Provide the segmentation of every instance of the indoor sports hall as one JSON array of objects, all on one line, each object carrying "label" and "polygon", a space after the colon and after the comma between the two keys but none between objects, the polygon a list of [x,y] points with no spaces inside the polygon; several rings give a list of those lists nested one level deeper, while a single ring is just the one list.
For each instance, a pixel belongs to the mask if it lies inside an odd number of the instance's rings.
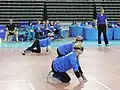
[{"label": "indoor sports hall", "polygon": [[[119,90],[120,88],[120,41],[120,5],[119,7],[120,1],[118,0],[0,0],[0,59],[0,90],[59,90]],[[52,82],[47,82],[48,75],[51,70],[51,66],[52,62],[56,59],[57,55],[57,48],[62,45],[68,43],[74,42],[77,36],[83,37],[83,44],[84,50],[79,57],[79,62],[84,74],[88,81],[84,83],[84,87],[82,89],[78,80],[75,75],[72,69],[68,70],[67,72],[71,79],[70,83],[63,83],[56,80]],[[22,52],[33,44],[37,40],[41,40],[49,38],[48,33],[38,33],[39,29],[37,27],[40,26],[36,23],[40,21],[40,25],[46,24],[47,22],[55,24],[59,21],[60,25],[61,25],[59,34],[54,31],[58,29],[49,29],[53,30],[54,38],[51,42],[50,47],[50,51],[47,52],[46,49],[41,47],[41,53],[29,52],[22,56]],[[104,40],[104,31],[100,32],[102,33],[100,37],[101,39],[101,43],[99,42],[98,37],[98,27],[96,28],[95,20],[97,20],[96,16],[102,6],[102,8],[107,18],[107,22],[106,35],[107,35],[108,43]],[[35,36],[30,35],[27,27],[27,25],[32,22],[34,28],[29,30],[33,33],[35,29]],[[10,23],[9,22],[11,19],[18,34],[11,31],[11,27],[9,28]],[[42,26],[39,28],[43,31]],[[8,35],[5,33],[9,31]],[[5,36],[7,38],[5,41]]]}]

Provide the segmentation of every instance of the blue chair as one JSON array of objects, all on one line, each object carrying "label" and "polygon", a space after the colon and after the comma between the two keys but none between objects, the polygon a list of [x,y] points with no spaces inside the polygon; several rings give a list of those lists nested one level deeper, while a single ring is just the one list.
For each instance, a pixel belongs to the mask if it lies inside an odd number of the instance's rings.
[{"label": "blue chair", "polygon": [[114,30],[114,34],[113,37],[114,35],[114,40],[120,40],[120,28],[116,28],[112,29]]},{"label": "blue chair", "polygon": [[107,36],[108,40],[113,40],[113,28],[107,28]]},{"label": "blue chair", "polygon": [[84,28],[85,32],[85,39],[88,40],[97,40],[98,38],[98,32],[96,28]]},{"label": "blue chair", "polygon": [[[88,40],[98,40],[98,32],[96,28],[85,28],[85,39]],[[107,36],[108,40],[112,40],[113,38],[113,28],[108,28],[107,31]],[[104,40],[103,35],[101,35],[101,40]]]},{"label": "blue chair", "polygon": [[83,34],[83,27],[77,27],[79,26],[75,27],[71,27],[70,25],[69,29],[69,33],[70,37],[82,36]]}]

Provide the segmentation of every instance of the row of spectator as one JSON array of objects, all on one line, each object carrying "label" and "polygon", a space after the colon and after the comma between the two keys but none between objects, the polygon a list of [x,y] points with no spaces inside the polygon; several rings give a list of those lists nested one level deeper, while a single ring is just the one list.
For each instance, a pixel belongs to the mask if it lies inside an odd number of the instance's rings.
[{"label": "row of spectator", "polygon": [[[93,20],[94,21],[90,21],[84,22],[86,21],[79,23],[78,23],[75,21],[72,22],[71,26],[83,26],[91,28],[94,28],[95,26],[95,21]],[[120,27],[120,20],[116,22],[109,22],[108,25],[109,28],[115,28]]]},{"label": "row of spectator", "polygon": [[[43,21],[37,20],[39,21],[35,24],[33,24],[30,20],[27,24],[27,25],[24,26],[24,29],[27,33],[27,40],[32,40],[42,38],[48,37],[47,36],[48,33],[53,33],[57,35],[57,39],[58,38],[62,37],[60,35],[61,26],[59,22],[59,21],[54,22],[52,21],[47,21],[49,20],[45,21]],[[16,36],[16,41],[18,41],[18,32],[19,28],[18,25],[16,25],[14,24],[12,19],[11,18],[9,24],[6,25],[6,29],[5,40],[6,42],[7,40],[8,35],[15,34]]]}]

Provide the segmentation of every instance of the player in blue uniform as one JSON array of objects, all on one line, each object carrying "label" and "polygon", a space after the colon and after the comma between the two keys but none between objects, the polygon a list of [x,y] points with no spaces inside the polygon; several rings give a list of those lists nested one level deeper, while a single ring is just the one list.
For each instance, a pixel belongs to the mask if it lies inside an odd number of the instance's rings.
[{"label": "player in blue uniform", "polygon": [[75,42],[68,43],[60,45],[57,49],[58,58],[59,57],[64,56],[69,53],[72,52],[73,48],[73,45],[76,43],[82,43],[83,42],[83,38],[81,36],[77,36],[76,40],[75,41]]},{"label": "player in blue uniform", "polygon": [[[75,42],[64,44],[58,47],[57,50],[58,57],[61,57],[66,55],[73,51],[73,47],[75,43],[83,43],[83,37],[79,36],[77,36],[75,40]],[[84,75],[83,73],[82,75],[82,79],[83,77],[84,82],[87,82],[87,80]],[[81,69],[81,71],[82,71],[82,70]]]},{"label": "player in blue uniform", "polygon": [[65,83],[69,83],[71,79],[70,77],[66,72],[71,69],[73,69],[73,70],[81,85],[85,84],[84,83],[82,76],[83,73],[80,66],[79,61],[79,57],[81,53],[82,55],[83,49],[83,47],[81,43],[78,43],[74,44],[73,48],[74,50],[70,53],[62,57],[56,58],[52,63],[52,67],[51,65],[52,69],[52,70],[49,74],[47,79],[49,79],[50,75],[51,77],[51,72],[53,72],[52,76],[55,78],[59,79],[61,82]]},{"label": "player in blue uniform", "polygon": [[[51,42],[54,38],[54,34],[52,33],[48,33],[48,37],[44,39],[39,39],[35,40],[31,47],[29,47],[21,54],[24,55],[26,54],[24,53],[32,52],[41,53],[41,47],[46,47],[46,51],[47,53],[50,49],[50,46]],[[36,49],[35,50],[35,48],[36,48]]]}]

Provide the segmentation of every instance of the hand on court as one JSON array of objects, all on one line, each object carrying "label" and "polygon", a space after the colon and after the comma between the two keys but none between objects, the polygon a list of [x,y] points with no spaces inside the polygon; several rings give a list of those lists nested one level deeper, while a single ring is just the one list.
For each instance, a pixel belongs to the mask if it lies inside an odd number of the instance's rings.
[{"label": "hand on court", "polygon": [[48,48],[46,48],[46,52],[50,52],[50,49]]},{"label": "hand on court", "polygon": [[47,50],[46,48],[46,52],[49,52],[48,48]]},{"label": "hand on court", "polygon": [[82,90],[83,86],[82,88],[80,84],[79,84],[75,86],[73,90]]},{"label": "hand on court", "polygon": [[48,47],[47,45],[46,50],[46,52],[49,52],[51,50],[49,45]]},{"label": "hand on court", "polygon": [[84,87],[84,82],[82,77],[80,77],[79,80],[80,86],[83,87]]}]

